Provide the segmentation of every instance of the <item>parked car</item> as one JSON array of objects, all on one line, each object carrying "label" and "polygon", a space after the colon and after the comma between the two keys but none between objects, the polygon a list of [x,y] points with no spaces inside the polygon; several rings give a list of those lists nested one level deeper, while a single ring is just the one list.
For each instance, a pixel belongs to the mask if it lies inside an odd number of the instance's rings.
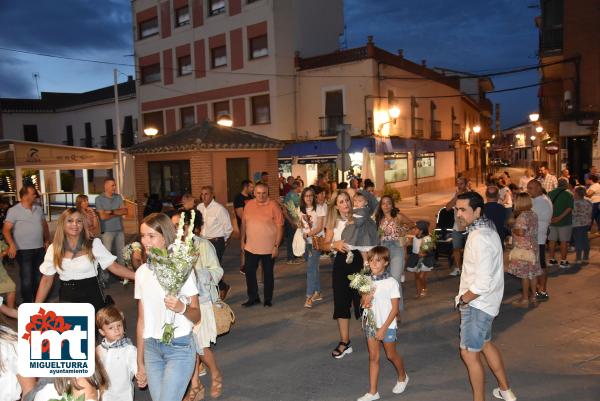
[{"label": "parked car", "polygon": [[499,158],[493,158],[491,161],[491,165],[495,166],[504,167],[508,167],[510,166],[510,162],[508,160]]}]

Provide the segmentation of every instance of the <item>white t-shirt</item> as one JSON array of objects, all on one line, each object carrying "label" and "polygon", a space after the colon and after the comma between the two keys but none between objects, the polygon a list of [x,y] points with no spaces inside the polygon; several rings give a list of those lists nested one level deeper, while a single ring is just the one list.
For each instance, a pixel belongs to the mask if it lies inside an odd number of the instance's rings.
[{"label": "white t-shirt", "polygon": [[600,201],[600,183],[593,183],[588,189],[588,191],[592,191],[593,193],[591,197],[590,196],[592,203],[599,203]]},{"label": "white t-shirt", "polygon": [[550,224],[553,213],[553,206],[551,200],[545,195],[543,194],[539,196],[532,199],[532,208],[536,215],[538,219],[538,245],[542,245],[546,243],[547,236],[548,232],[548,228]]},{"label": "white t-shirt", "polygon": [[[390,277],[382,280],[374,281],[375,289],[371,308],[375,316],[376,324],[377,328],[382,327],[386,320],[387,320],[392,309],[391,299],[400,298],[399,284],[394,278]],[[387,328],[392,329],[398,328],[395,316],[394,319]]]},{"label": "white t-shirt", "polygon": [[525,191],[527,190],[527,186],[530,181],[534,179],[533,177],[522,176],[519,181],[519,187],[521,191]]},{"label": "white t-shirt", "polygon": [[137,351],[135,346],[131,344],[127,344],[122,347],[106,349],[99,344],[96,348],[97,354],[104,366],[109,379],[109,386],[103,395],[103,401],[134,401],[134,388],[132,380],[137,372]]},{"label": "white t-shirt", "polygon": [[[301,214],[302,218],[301,217],[302,227],[303,233],[306,234],[312,230],[317,224],[318,217],[323,217],[323,220],[325,220],[326,213],[326,209],[324,205],[317,205],[316,209],[314,208],[307,208],[307,214]],[[309,225],[305,217],[305,216],[309,216],[312,225],[312,229]],[[321,236],[324,236],[324,231],[322,230],[316,235]],[[309,242],[310,244],[310,237]]]},{"label": "white t-shirt", "polygon": [[[6,340],[0,339],[0,352],[1,364],[4,368],[4,370],[0,376],[0,401],[13,401],[21,399],[21,388],[16,376],[18,368],[17,355],[17,343]],[[4,327],[8,330],[16,335],[11,329]]]},{"label": "white t-shirt", "polygon": [[499,189],[499,203],[503,205],[506,208],[512,208],[513,204],[512,198],[512,194],[508,186]]},{"label": "white t-shirt", "polygon": [[412,253],[417,254],[419,254],[422,242],[424,241],[428,241],[430,240],[430,236],[425,236],[421,238],[417,238],[416,236],[413,237],[412,248]]},{"label": "white t-shirt", "polygon": [[[143,264],[135,273],[135,283],[134,298],[142,301],[143,305],[144,322],[143,339],[149,338],[162,339],[163,325],[165,325],[167,312],[174,313],[166,308],[164,304],[165,292],[159,284],[153,271],[148,268],[147,264]],[[175,338],[184,336],[189,334],[194,324],[181,314],[175,313],[174,325],[175,327]],[[180,291],[181,295],[189,296],[198,295],[198,290],[196,284],[196,277],[193,270]]]},{"label": "white t-shirt", "polygon": [[[63,258],[62,263],[62,267],[58,270],[53,261],[54,252],[52,243],[47,249],[44,260],[39,269],[42,274],[51,276],[57,273],[62,281],[87,279],[96,276],[96,272],[94,264],[86,254],[72,259]],[[99,238],[95,238],[92,243],[92,253],[97,263],[99,263],[102,269],[106,269],[113,264],[117,257],[111,254],[104,246]]]},{"label": "white t-shirt", "polygon": [[337,241],[341,240],[341,235],[347,223],[347,220],[338,219],[335,226],[333,230],[333,237],[332,241]]}]

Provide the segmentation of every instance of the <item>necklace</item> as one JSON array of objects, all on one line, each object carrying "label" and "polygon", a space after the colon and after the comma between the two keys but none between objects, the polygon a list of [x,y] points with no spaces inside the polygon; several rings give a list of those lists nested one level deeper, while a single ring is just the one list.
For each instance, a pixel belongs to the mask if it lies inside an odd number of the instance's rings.
[{"label": "necklace", "polygon": [[72,249],[67,239],[63,245],[63,250],[66,252],[70,252],[75,256],[81,251],[83,244],[83,238],[84,237],[80,236],[75,247],[73,248]]}]

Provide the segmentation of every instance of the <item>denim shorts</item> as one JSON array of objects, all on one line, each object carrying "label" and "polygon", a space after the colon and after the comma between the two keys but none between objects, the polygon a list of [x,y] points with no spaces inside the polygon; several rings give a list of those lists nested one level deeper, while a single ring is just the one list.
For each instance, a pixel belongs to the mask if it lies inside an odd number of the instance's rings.
[{"label": "denim shorts", "polygon": [[383,340],[383,343],[391,343],[396,342],[397,338],[397,329],[392,329],[388,328],[386,332],[386,334]]},{"label": "denim shorts", "polygon": [[466,242],[467,233],[465,231],[461,231],[453,230],[451,235],[452,237],[452,245],[453,249],[464,249]]},{"label": "denim shorts", "polygon": [[471,306],[468,305],[460,308],[461,319],[460,328],[460,348],[473,352],[478,352],[482,350],[484,343],[490,341],[492,337],[492,324],[494,317],[482,311]]}]

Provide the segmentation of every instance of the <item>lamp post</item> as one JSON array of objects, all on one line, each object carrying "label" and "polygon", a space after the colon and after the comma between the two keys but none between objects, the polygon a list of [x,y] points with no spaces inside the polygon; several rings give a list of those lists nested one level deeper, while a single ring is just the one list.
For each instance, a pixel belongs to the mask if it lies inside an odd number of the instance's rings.
[{"label": "lamp post", "polygon": [[480,143],[479,138],[480,140],[479,134],[481,131],[481,126],[478,124],[472,128],[473,131],[476,135],[476,145],[477,143],[476,151],[476,160],[475,166],[476,180],[476,184],[477,188],[479,184],[479,175],[480,171],[479,166],[481,162],[480,157],[481,157],[480,153]]}]

